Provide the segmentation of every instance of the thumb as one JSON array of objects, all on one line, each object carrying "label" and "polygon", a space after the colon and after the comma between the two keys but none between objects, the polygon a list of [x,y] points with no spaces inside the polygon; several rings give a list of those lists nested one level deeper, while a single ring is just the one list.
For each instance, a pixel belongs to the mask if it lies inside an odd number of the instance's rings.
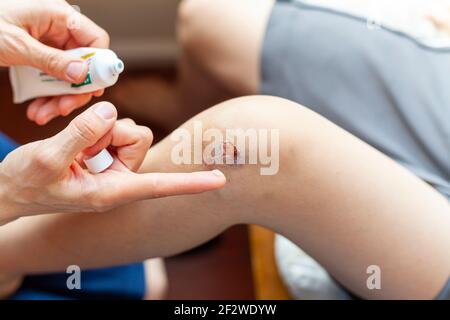
[{"label": "thumb", "polygon": [[64,168],[66,168],[70,166],[78,154],[87,148],[92,146],[96,143],[112,129],[117,118],[117,110],[110,102],[100,102],[90,108],[74,119],[65,129],[55,136],[49,139],[49,143],[51,144],[52,150],[58,150],[58,158]]},{"label": "thumb", "polygon": [[41,70],[46,73],[61,80],[64,80],[76,84],[83,82],[87,76],[88,66],[84,60],[74,56],[71,54],[64,51],[47,46],[29,35],[26,36],[26,41],[28,49],[23,58],[23,64],[30,65]]}]

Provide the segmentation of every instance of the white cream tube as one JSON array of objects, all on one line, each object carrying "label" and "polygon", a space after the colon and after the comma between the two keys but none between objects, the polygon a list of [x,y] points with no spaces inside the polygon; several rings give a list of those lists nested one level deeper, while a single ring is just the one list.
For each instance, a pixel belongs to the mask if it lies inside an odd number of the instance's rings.
[{"label": "white cream tube", "polygon": [[86,80],[80,84],[73,84],[55,78],[46,74],[40,70],[29,66],[16,66],[10,67],[10,79],[13,90],[13,97],[14,103],[22,103],[28,100],[40,97],[56,96],[70,94],[79,94],[92,92],[112,86],[118,81],[119,74],[123,72],[124,68],[124,64],[113,51],[107,49],[89,48],[78,48],[66,51],[84,59],[88,63],[89,69]]}]

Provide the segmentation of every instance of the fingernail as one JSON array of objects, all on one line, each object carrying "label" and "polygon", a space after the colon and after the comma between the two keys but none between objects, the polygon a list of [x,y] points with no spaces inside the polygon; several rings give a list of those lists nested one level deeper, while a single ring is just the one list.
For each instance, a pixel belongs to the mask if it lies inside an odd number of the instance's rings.
[{"label": "fingernail", "polygon": [[216,169],[217,170],[213,170],[212,172],[215,176],[223,178],[225,178],[225,176],[221,171]]},{"label": "fingernail", "polygon": [[107,103],[101,103],[95,110],[94,109],[95,113],[101,117],[106,120],[109,120],[115,117],[115,109],[111,104]]},{"label": "fingernail", "polygon": [[66,72],[67,77],[72,81],[76,83],[77,82],[81,81],[81,77],[83,76],[85,69],[85,63],[80,61],[76,61],[78,62],[71,62],[68,66]]}]

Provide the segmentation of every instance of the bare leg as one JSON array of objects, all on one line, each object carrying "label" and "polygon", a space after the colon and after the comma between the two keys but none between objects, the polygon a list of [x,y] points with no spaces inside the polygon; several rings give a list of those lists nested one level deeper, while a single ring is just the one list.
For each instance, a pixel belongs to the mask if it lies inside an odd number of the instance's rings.
[{"label": "bare leg", "polygon": [[[230,101],[206,111],[195,118],[203,122],[205,128],[274,128],[280,130],[280,172],[273,176],[260,176],[259,165],[222,166],[229,182],[224,190],[195,196],[186,196],[142,202],[104,214],[65,215],[26,219],[2,227],[0,234],[0,272],[9,273],[19,272],[64,270],[68,264],[78,264],[83,267],[93,267],[137,261],[152,257],[173,255],[207,241],[233,224],[252,223],[268,227],[288,237],[319,261],[338,280],[356,293],[366,298],[434,298],[450,275],[450,207],[448,201],[419,179],[377,151],[306,108],[282,99],[265,97],[249,97]],[[170,156],[174,143],[168,139],[151,149],[142,171],[188,171],[202,169],[206,166],[181,166],[172,164]],[[368,290],[366,269],[371,265],[378,265],[382,271],[382,290]],[[192,131],[193,122],[189,121],[184,127]]]},{"label": "bare leg", "polygon": [[274,0],[184,0],[181,4],[179,9],[178,34],[183,54],[180,64],[180,80],[182,101],[186,109],[194,111],[193,116],[207,107],[237,96],[258,94],[260,78],[260,54],[266,26]]},{"label": "bare leg", "polygon": [[164,260],[160,258],[152,258],[154,259],[149,259],[144,262],[145,273],[146,283],[146,291],[145,300],[162,300],[166,298],[168,291],[168,280]]},{"label": "bare leg", "polygon": [[[129,81],[123,80],[121,87],[116,88],[111,92],[121,108],[129,113],[140,117],[165,128],[174,128],[186,120],[204,110],[208,107],[238,96],[257,94],[259,90],[260,74],[260,53],[267,22],[275,0],[183,0],[179,8],[178,21],[178,37],[182,54],[179,62],[178,87],[178,99],[176,99],[171,85],[163,80],[149,76],[138,77]],[[147,94],[154,89],[158,94],[154,96]],[[129,95],[133,96],[134,100],[126,99]]]}]

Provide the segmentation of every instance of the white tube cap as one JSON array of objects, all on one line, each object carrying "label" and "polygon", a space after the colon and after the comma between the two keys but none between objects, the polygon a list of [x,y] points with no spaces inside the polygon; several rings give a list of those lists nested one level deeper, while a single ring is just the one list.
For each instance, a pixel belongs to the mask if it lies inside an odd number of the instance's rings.
[{"label": "white tube cap", "polygon": [[91,173],[96,174],[100,173],[104,171],[110,167],[113,164],[114,160],[110,153],[105,149],[102,150],[102,151],[95,156],[91,158],[83,160],[87,168]]},{"label": "white tube cap", "polygon": [[121,74],[124,70],[125,66],[124,67],[124,62],[122,60],[118,59],[116,59],[114,64],[113,67],[115,73],[117,74]]}]

